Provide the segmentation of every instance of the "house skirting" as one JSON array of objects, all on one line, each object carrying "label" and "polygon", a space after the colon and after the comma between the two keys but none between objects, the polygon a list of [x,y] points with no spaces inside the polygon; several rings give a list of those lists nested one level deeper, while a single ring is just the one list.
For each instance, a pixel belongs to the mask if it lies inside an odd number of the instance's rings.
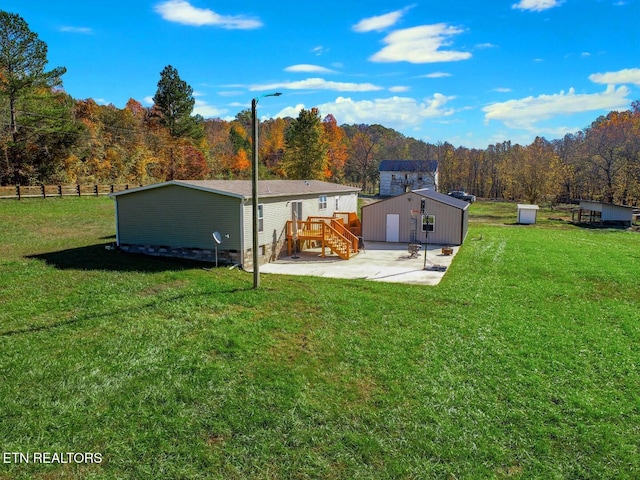
[{"label": "house skirting", "polygon": [[[210,249],[188,248],[150,245],[134,245],[122,244],[118,246],[119,250],[127,253],[142,254],[153,256],[177,258],[216,263],[216,254],[215,249]],[[240,256],[237,251],[222,250],[218,250],[217,256],[219,264],[226,264],[231,265],[239,263]]]},{"label": "house skirting", "polygon": [[[216,252],[214,248],[208,249],[151,245],[120,244],[117,248],[121,251],[129,253],[142,254],[153,256],[177,258],[216,263]],[[241,265],[245,268],[250,270],[253,265],[253,258],[252,249],[248,249],[243,252],[239,252],[236,250],[224,250],[219,248],[217,254],[218,264],[229,265]],[[259,259],[260,257],[260,264],[268,263],[275,260],[286,253],[286,241],[280,240],[271,244],[260,246]]]}]

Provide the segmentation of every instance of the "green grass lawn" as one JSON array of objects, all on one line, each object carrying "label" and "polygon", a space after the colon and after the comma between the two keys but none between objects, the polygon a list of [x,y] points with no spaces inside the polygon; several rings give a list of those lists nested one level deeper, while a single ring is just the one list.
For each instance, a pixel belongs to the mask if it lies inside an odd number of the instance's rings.
[{"label": "green grass lawn", "polygon": [[[121,254],[103,247],[115,240],[113,202],[104,198],[0,200],[0,446],[0,478],[175,479],[484,479],[640,479],[640,234],[626,231],[585,229],[568,224],[557,211],[540,210],[537,225],[515,226],[515,205],[479,202],[471,206],[470,234],[441,283],[435,287],[263,274],[259,291],[253,291],[251,273],[183,262]],[[85,452],[101,454],[101,463],[18,463],[6,452]]]}]

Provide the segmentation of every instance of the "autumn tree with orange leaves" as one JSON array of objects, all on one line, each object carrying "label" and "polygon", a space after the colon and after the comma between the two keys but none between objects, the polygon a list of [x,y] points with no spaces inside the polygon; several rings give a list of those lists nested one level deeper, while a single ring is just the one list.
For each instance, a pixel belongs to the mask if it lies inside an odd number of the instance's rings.
[{"label": "autumn tree with orange leaves", "polygon": [[343,129],[339,127],[334,116],[330,114],[323,119],[322,124],[324,132],[324,136],[327,146],[327,168],[324,175],[327,180],[340,181],[344,179],[344,167],[349,155],[347,138]]}]

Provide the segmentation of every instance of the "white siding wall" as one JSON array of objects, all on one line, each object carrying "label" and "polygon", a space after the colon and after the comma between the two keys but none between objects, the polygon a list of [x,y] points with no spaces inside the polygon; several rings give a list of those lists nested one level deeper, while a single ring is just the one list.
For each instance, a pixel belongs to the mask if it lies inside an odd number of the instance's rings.
[{"label": "white siding wall", "polygon": [[[311,216],[333,216],[336,204],[336,198],[338,198],[338,212],[356,212],[358,205],[358,196],[356,192],[349,194],[326,194],[327,200],[327,209],[319,209],[319,199],[320,195],[308,196],[301,198],[292,197],[288,198],[272,198],[266,197],[259,200],[259,204],[263,206],[264,216],[263,231],[259,232],[258,241],[261,248],[261,256],[263,249],[265,254],[261,259],[261,263],[275,259],[286,242],[286,234],[285,229],[287,221],[292,220],[292,202],[299,201],[303,202],[301,220],[305,220]],[[243,263],[248,266],[252,261],[253,235],[252,204],[250,199],[243,204],[242,213],[244,228],[244,236]]]},{"label": "white siding wall", "polygon": [[400,195],[406,192],[408,187],[410,191],[426,188],[436,190],[437,180],[437,174],[433,175],[426,172],[422,173],[410,172],[399,172],[380,171],[380,195],[384,197]]},{"label": "white siding wall", "polygon": [[[259,204],[263,205],[264,217],[264,226],[263,231],[259,233],[259,245],[266,245],[272,243],[274,238],[280,238],[284,233],[286,222],[292,219],[292,208],[291,203],[295,201],[303,201],[302,212],[304,217],[298,220],[305,220],[310,216],[333,216],[335,210],[335,198],[339,199],[339,207],[338,212],[357,212],[358,197],[356,193],[344,195],[327,195],[327,209],[319,209],[319,196],[286,199],[278,198],[268,198],[259,199]],[[252,249],[252,233],[253,229],[252,222],[252,204],[250,198],[243,205],[244,239],[244,249]]]},{"label": "white siding wall", "polygon": [[600,212],[602,213],[601,218],[603,222],[609,221],[614,222],[627,222],[632,223],[633,219],[633,208],[624,206],[604,203],[587,201],[584,200],[580,202],[580,208],[593,211]]},{"label": "white siding wall", "polygon": [[609,205],[605,204],[603,207],[602,216],[603,221],[623,222],[627,222],[631,224],[633,220],[633,211],[632,207],[627,207],[615,205]]}]

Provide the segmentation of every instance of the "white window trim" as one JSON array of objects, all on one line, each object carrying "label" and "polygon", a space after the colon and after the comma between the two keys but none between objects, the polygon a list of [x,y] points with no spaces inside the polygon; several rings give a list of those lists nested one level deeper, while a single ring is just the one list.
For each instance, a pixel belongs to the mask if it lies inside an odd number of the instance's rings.
[{"label": "white window trim", "polygon": [[258,207],[258,232],[263,232],[264,230],[264,204],[259,204]]}]

